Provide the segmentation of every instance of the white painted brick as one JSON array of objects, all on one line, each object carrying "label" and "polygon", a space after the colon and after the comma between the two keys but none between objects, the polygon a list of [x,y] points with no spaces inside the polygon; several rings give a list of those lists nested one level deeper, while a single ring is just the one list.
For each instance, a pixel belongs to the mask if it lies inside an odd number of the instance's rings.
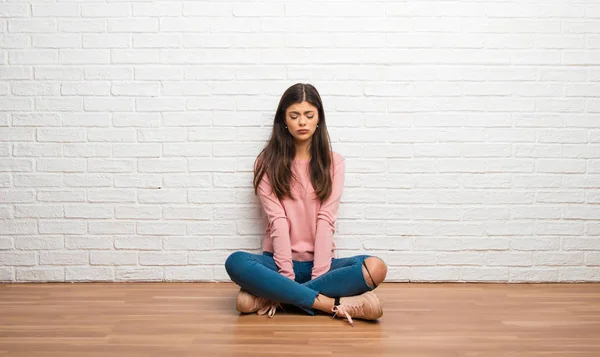
[{"label": "white painted brick", "polygon": [[36,254],[38,253],[32,252],[28,252],[6,251],[0,251],[0,261],[2,265],[17,266],[31,266],[36,265]]},{"label": "white painted brick", "polygon": [[98,129],[94,128],[88,130],[88,141],[97,142],[134,142],[136,138],[136,133],[134,129]]},{"label": "white painted brick", "polygon": [[[209,250],[213,248],[213,238],[209,237],[163,237],[163,246],[165,250],[178,250],[182,251],[199,250]],[[225,237],[220,237],[216,240],[221,240]]]},{"label": "white painted brick", "polygon": [[133,234],[135,231],[135,224],[132,222],[103,221],[98,221],[96,222],[89,222],[87,231],[91,234],[107,235],[114,234]]},{"label": "white painted brick", "polygon": [[39,253],[39,265],[81,265],[89,263],[89,252],[79,252],[69,251],[65,252],[59,251],[45,251]]},{"label": "white painted brick", "polygon": [[563,144],[572,143],[587,143],[587,130],[569,129],[561,129],[559,130],[547,130],[538,132],[538,141],[544,143],[559,143]]},{"label": "white painted brick", "polygon": [[22,111],[30,111],[34,110],[33,99],[29,98],[15,98],[17,97],[4,98],[0,97],[0,108],[3,108],[3,110]]},{"label": "white painted brick", "polygon": [[133,48],[177,48],[181,47],[181,43],[180,36],[176,34],[133,34]]},{"label": "white painted brick", "polygon": [[113,123],[115,127],[158,127],[159,125],[161,116],[157,113],[113,113]]},{"label": "white painted brick", "polygon": [[391,252],[387,255],[386,264],[389,266],[423,266],[434,265],[436,264],[437,254],[433,253],[415,252]]},{"label": "white painted brick", "polygon": [[133,100],[128,98],[123,98],[109,97],[105,98],[97,97],[92,98],[85,98],[83,105],[86,111],[98,111],[102,112],[107,111],[111,112],[120,111],[133,111],[134,107]]},{"label": "white painted brick", "polygon": [[122,33],[157,32],[159,27],[158,26],[159,23],[157,18],[150,18],[128,19],[116,19],[109,18],[107,21],[107,28],[109,33],[113,32]]},{"label": "white painted brick", "polygon": [[133,79],[133,68],[114,66],[111,65],[110,67],[102,66],[97,67],[91,66],[87,66],[84,70],[84,76],[86,80],[117,80],[121,81]]},{"label": "white painted brick", "polygon": [[31,144],[19,143],[15,143],[13,147],[13,155],[16,157],[53,157],[62,156],[62,152],[63,152],[61,144],[45,144],[39,143]]},{"label": "white painted brick", "polygon": [[100,17],[104,18],[117,17],[129,17],[131,12],[131,5],[124,3],[116,3],[100,4],[102,3],[94,4],[81,4],[81,16],[86,17]]},{"label": "white painted brick", "polygon": [[586,171],[586,164],[585,160],[567,159],[563,160],[553,159],[539,159],[536,164],[536,171],[544,173],[582,173]]},{"label": "white painted brick", "polygon": [[[14,113],[12,116],[12,126],[60,126],[60,118],[57,114],[45,113]],[[31,93],[28,95],[37,95],[40,93]]]},{"label": "white painted brick", "polygon": [[65,281],[73,282],[94,281],[113,281],[115,276],[112,268],[104,267],[65,267]]},{"label": "white painted brick", "polygon": [[11,237],[0,237],[0,250],[12,250],[13,248],[13,241]]},{"label": "white painted brick", "polygon": [[65,247],[68,249],[89,249],[108,250],[113,249],[113,241],[111,237],[102,236],[96,237],[86,235],[81,237],[65,237]]},{"label": "white painted brick", "polygon": [[107,250],[105,251],[90,251],[90,265],[138,265],[138,252],[119,251]]},{"label": "white painted brick", "polygon": [[152,188],[156,189],[161,187],[161,180],[160,176],[156,175],[147,175],[138,174],[134,175],[115,175],[114,183],[115,187],[120,188]]},{"label": "white painted brick", "polygon": [[585,254],[585,265],[590,266],[600,266],[600,252],[591,252]]},{"label": "white painted brick", "polygon": [[221,252],[201,252],[195,251],[189,253],[189,264],[223,264],[227,258],[232,252],[227,251]]},{"label": "white painted brick", "polygon": [[160,237],[116,237],[115,240],[115,248],[118,249],[148,250],[162,250],[162,241]]},{"label": "white painted brick", "polygon": [[533,252],[533,261],[534,265],[543,266],[543,265],[560,266],[569,266],[580,265],[583,263],[583,259],[584,255],[580,252]]},{"label": "white painted brick", "polygon": [[210,266],[191,266],[187,267],[165,267],[165,281],[213,281],[213,268]]},{"label": "white painted brick", "polygon": [[81,40],[79,36],[75,35],[32,35],[32,47],[37,48],[57,49],[66,48],[77,48],[81,47]]},{"label": "white painted brick", "polygon": [[211,203],[235,203],[236,201],[235,190],[218,189],[196,190],[190,189],[188,196],[190,203],[198,203],[202,204]]},{"label": "white painted brick", "polygon": [[160,219],[161,215],[161,206],[141,205],[122,206],[120,205],[115,207],[115,217],[119,219]]},{"label": "white painted brick", "polygon": [[16,281],[23,282],[60,282],[64,281],[65,273],[64,268],[60,267],[56,268],[52,267],[44,267],[40,268],[16,268]]},{"label": "white painted brick", "polygon": [[144,222],[137,225],[137,233],[141,235],[158,235],[162,236],[169,235],[182,235],[186,234],[186,222],[168,222],[156,223]]},{"label": "white painted brick", "polygon": [[532,266],[532,253],[526,252],[489,252],[485,254],[485,265],[492,266]]},{"label": "white painted brick", "polygon": [[83,50],[59,50],[59,62],[62,64],[105,64],[109,64],[111,59],[111,53],[107,50],[96,50],[87,49]]},{"label": "white painted brick", "polygon": [[110,157],[110,146],[106,144],[81,144],[64,144],[63,147],[65,157],[80,157],[84,158],[95,157]]},{"label": "white painted brick", "polygon": [[209,140],[220,141],[230,141],[235,140],[236,136],[236,132],[230,128],[195,128],[188,131],[187,137],[189,141],[205,141]]},{"label": "white painted brick", "polygon": [[86,136],[86,132],[82,129],[72,128],[41,128],[37,130],[37,140],[43,142],[81,142],[85,141]]},{"label": "white painted brick", "polygon": [[113,181],[112,176],[104,174],[70,174],[64,178],[64,182],[65,186],[78,187],[108,187],[112,186]]},{"label": "white painted brick", "polygon": [[553,192],[538,192],[536,198],[536,202],[543,203],[581,203],[585,202],[585,193],[581,192],[571,191],[572,192],[564,191],[557,191]]},{"label": "white painted brick", "polygon": [[485,281],[490,282],[504,282],[509,280],[509,272],[508,268],[484,267],[461,267],[459,272],[459,276],[460,280],[464,281],[475,282]]},{"label": "white painted brick", "polygon": [[[44,96],[56,96],[60,94],[60,85],[55,83],[46,83],[23,81],[23,82],[12,83],[12,94],[20,96],[33,96],[37,95]],[[36,118],[35,114],[31,113],[13,113],[13,123],[20,121],[15,121],[16,117],[27,119],[28,116],[34,117],[32,119]],[[50,119],[53,115],[47,114],[43,118]],[[53,121],[49,121],[48,125],[52,125]],[[13,125],[19,125],[18,123]],[[39,121],[34,121],[35,123]]]},{"label": "white painted brick", "polygon": [[182,142],[186,141],[187,133],[185,129],[179,128],[166,128],[161,129],[138,129],[138,141],[143,142]]},{"label": "white painted brick", "polygon": [[41,158],[37,160],[37,170],[41,172],[81,172],[85,171],[86,164],[85,160],[81,159],[60,159],[56,158],[49,159],[45,158]]},{"label": "white painted brick", "polygon": [[600,188],[600,175],[586,174],[588,175],[580,177],[576,176],[563,176],[563,187],[568,188]]},{"label": "white painted brick", "polygon": [[512,178],[512,186],[516,188],[530,188],[534,187],[541,188],[557,188],[561,186],[561,179],[560,177],[540,175],[538,174],[534,174],[530,175],[514,175]]},{"label": "white painted brick", "polygon": [[98,48],[102,49],[119,48],[128,48],[130,44],[130,40],[128,35],[122,34],[103,34],[101,35],[85,35],[82,37],[83,43],[83,48]]},{"label": "white painted brick", "polygon": [[163,281],[163,272],[162,267],[131,267],[126,266],[122,267],[116,267],[116,281]]},{"label": "white painted brick", "polygon": [[140,252],[139,255],[140,265],[166,266],[167,265],[188,265],[188,252]]},{"label": "white painted brick", "polygon": [[583,223],[574,221],[566,222],[568,221],[560,222],[543,222],[539,221],[536,222],[535,233],[538,235],[582,235],[584,230]]},{"label": "white painted brick", "polygon": [[61,87],[61,95],[68,95],[97,96],[109,95],[109,88],[110,88],[108,83],[87,83],[83,84],[63,84]]},{"label": "white painted brick", "polygon": [[39,232],[42,234],[63,234],[67,235],[82,234],[86,232],[86,222],[77,220],[39,220]]},{"label": "white painted brick", "polygon": [[155,2],[151,3],[133,3],[133,17],[159,17],[182,16],[182,10],[183,6],[181,3],[163,2]]},{"label": "white painted brick", "polygon": [[237,230],[235,222],[226,222],[228,223],[213,221],[207,222],[187,223],[187,235],[207,235],[211,236],[228,235],[237,235]]},{"label": "white painted brick", "polygon": [[88,189],[88,202],[134,202],[135,198],[135,192],[125,189]]},{"label": "white painted brick", "polygon": [[35,196],[35,192],[27,190],[2,190],[0,193],[0,202],[7,203],[29,203],[34,202]]},{"label": "white painted brick", "polygon": [[187,159],[171,158],[159,158],[149,159],[140,158],[138,161],[138,172],[153,172],[160,173],[185,172],[187,167]]},{"label": "white painted brick", "polygon": [[37,196],[37,200],[43,202],[81,202],[85,201],[85,191],[72,189],[70,190],[39,190]]},{"label": "white painted brick", "polygon": [[28,19],[8,19],[8,28],[9,32],[14,33],[51,33],[56,32],[57,28],[57,24],[56,19]]},{"label": "white painted brick", "polygon": [[112,63],[119,64],[155,64],[159,62],[159,50],[135,49],[136,50],[128,49],[112,49],[111,52],[111,59]]},{"label": "white painted brick", "polygon": [[128,83],[122,82],[124,83],[113,83],[111,88],[111,92],[113,95],[124,96],[149,96],[153,97],[158,96],[160,91],[158,83],[133,83],[135,82]]},{"label": "white painted brick", "polygon": [[101,19],[97,20],[87,19],[83,20],[77,19],[58,19],[58,31],[68,33],[98,33],[106,31],[106,21]]},{"label": "white painted brick", "polygon": [[230,172],[235,171],[235,167],[236,159],[216,158],[197,158],[193,159],[188,159],[188,166],[189,172]]},{"label": "white painted brick", "polygon": [[[411,267],[409,274],[411,282],[454,282],[459,280],[459,274],[460,270],[456,267]],[[391,276],[396,279],[394,281],[402,280],[402,273],[401,272],[399,276],[395,274]]]},{"label": "white painted brick", "polygon": [[113,218],[114,214],[113,213],[114,210],[112,206],[108,205],[64,205],[64,214],[65,218],[83,218],[94,219]]},{"label": "white painted brick", "polygon": [[150,189],[148,190],[140,190],[138,193],[138,202],[143,203],[187,203],[187,194],[186,190],[178,189]]},{"label": "white painted brick", "polygon": [[541,281],[550,282],[558,282],[558,269],[554,268],[533,268],[529,267],[527,268],[510,268],[509,275],[510,273],[509,281],[515,283],[533,283]]},{"label": "white painted brick", "polygon": [[[192,32],[196,33],[199,32],[201,33],[214,32],[218,33],[220,31],[211,31],[211,24],[203,18],[192,18],[190,17],[184,18],[178,17],[180,18],[160,18],[160,32],[179,32],[188,33]],[[146,32],[152,32],[147,30]]]},{"label": "white painted brick", "polygon": [[164,174],[164,187],[187,188],[205,188],[212,187],[212,175],[209,173],[205,174]]},{"label": "white painted brick", "polygon": [[41,79],[50,80],[79,80],[83,79],[83,69],[79,68],[54,67],[50,66],[51,67],[39,67],[35,68],[34,76],[36,80],[43,80]]},{"label": "white painted brick", "polygon": [[5,282],[11,282],[15,280],[13,269],[12,267],[0,267],[0,281]]},{"label": "white painted brick", "polygon": [[20,236],[15,238],[15,248],[19,250],[62,250],[64,247],[64,238],[59,236]]},{"label": "white painted brick", "polygon": [[89,159],[87,165],[88,163],[88,172],[104,172],[121,173],[134,172],[134,160],[118,159]]},{"label": "white painted brick", "polygon": [[511,181],[511,177],[507,175],[497,174],[492,174],[480,175],[477,174],[473,175],[463,175],[464,179],[464,183],[463,184],[465,188],[509,188],[512,186]]},{"label": "white painted brick", "polygon": [[559,270],[559,282],[600,282],[600,268],[594,267],[566,267],[563,269]]},{"label": "white painted brick", "polygon": [[163,206],[163,215],[164,219],[179,219],[206,220],[212,218],[212,211],[210,207],[196,206]]},{"label": "white painted brick", "polygon": [[558,207],[534,206],[527,205],[529,206],[519,206],[511,208],[511,218],[516,219],[561,219],[561,209]]},{"label": "white painted brick", "polygon": [[63,207],[59,205],[15,205],[15,218],[59,218],[63,217]]},{"label": "white painted brick", "polygon": [[44,98],[36,98],[35,103],[35,109],[42,111],[81,111],[83,108],[83,103],[80,98],[46,97]]},{"label": "white painted brick", "polygon": [[582,238],[570,237],[566,237],[562,239],[562,249],[567,251],[576,250],[600,250],[600,239],[592,238]]}]

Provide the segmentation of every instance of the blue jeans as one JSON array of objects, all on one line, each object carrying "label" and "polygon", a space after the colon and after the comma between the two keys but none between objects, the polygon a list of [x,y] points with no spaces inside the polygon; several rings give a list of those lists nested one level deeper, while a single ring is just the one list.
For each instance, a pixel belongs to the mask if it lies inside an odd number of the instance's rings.
[{"label": "blue jeans", "polygon": [[232,281],[251,294],[282,303],[297,306],[311,315],[315,314],[312,306],[316,297],[319,293],[331,298],[358,295],[373,289],[365,280],[362,268],[362,263],[370,255],[362,255],[346,258],[333,258],[329,272],[311,280],[311,274],[313,265],[312,261],[301,262],[293,260],[293,266],[295,277],[295,282],[279,273],[272,253],[253,254],[241,251],[230,254],[225,263],[225,268]]}]

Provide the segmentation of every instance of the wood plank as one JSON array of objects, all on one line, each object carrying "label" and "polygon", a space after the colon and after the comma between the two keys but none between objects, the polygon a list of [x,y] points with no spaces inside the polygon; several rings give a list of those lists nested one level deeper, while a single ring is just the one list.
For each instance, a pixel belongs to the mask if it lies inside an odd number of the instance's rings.
[{"label": "wood plank", "polygon": [[0,357],[147,356],[448,356],[461,357],[492,356],[555,356],[600,357],[600,284],[438,284],[384,283],[376,291],[384,307],[384,315],[378,322],[356,321],[353,329],[345,321],[325,315],[309,316],[291,311],[277,313],[273,319],[253,314],[241,315],[235,311],[235,299],[238,288],[232,283],[89,283],[57,284],[0,284]]}]

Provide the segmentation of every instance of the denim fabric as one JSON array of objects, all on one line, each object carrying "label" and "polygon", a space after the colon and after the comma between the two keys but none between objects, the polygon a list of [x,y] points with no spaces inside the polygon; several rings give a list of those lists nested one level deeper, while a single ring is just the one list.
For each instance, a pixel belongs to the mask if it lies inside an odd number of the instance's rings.
[{"label": "denim fabric", "polygon": [[279,273],[272,253],[253,254],[241,251],[230,254],[225,263],[225,268],[231,279],[243,289],[255,295],[286,304],[297,306],[311,315],[315,313],[312,307],[315,297],[320,293],[331,298],[358,295],[373,289],[366,283],[362,269],[362,262],[371,255],[361,255],[345,258],[333,258],[330,270],[326,273],[312,280],[311,275],[313,265],[312,261],[303,262],[293,261],[293,267],[295,274],[295,282]]}]

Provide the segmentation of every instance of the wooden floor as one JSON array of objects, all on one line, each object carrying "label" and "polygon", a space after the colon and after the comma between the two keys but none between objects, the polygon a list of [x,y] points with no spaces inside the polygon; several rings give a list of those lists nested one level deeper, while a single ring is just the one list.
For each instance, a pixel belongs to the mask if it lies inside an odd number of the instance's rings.
[{"label": "wooden floor", "polygon": [[54,356],[58,357],[155,356],[167,357],[184,356],[359,356],[541,356],[600,357],[600,284],[546,284],[540,285],[518,284],[384,284],[376,290],[384,308],[384,316],[377,322],[356,321],[354,329],[344,321],[324,315],[313,317],[291,312],[278,312],[273,319],[255,315],[241,315],[235,311],[236,286],[229,283],[92,283],[86,284],[0,284],[0,357],[23,357]]}]

